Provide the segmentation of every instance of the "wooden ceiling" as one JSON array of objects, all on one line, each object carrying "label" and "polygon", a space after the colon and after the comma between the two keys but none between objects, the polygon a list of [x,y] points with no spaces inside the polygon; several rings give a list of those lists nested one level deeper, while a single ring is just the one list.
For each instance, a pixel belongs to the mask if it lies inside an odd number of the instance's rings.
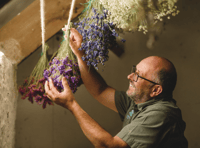
[{"label": "wooden ceiling", "polygon": [[[40,5],[40,0],[35,0],[29,6],[10,21],[0,29],[0,50],[4,52],[5,56],[13,63],[16,64],[20,63],[20,62],[34,51],[40,46],[41,46],[41,40]],[[45,35],[45,39],[47,40],[55,34],[67,23],[70,7],[71,5],[71,1],[61,0],[48,0],[48,3],[45,4],[45,28],[46,30]],[[72,18],[74,18],[79,14],[81,13],[84,8],[80,3],[85,3],[85,0],[76,0],[76,2],[74,12]]]}]

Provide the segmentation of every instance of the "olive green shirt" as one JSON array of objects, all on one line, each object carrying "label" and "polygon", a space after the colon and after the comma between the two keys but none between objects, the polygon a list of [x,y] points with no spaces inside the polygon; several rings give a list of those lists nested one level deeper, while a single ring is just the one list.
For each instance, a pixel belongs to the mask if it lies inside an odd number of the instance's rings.
[{"label": "olive green shirt", "polygon": [[186,126],[185,122],[182,119],[181,110],[176,106],[176,102],[173,98],[153,99],[146,102],[136,105],[132,99],[127,96],[125,92],[115,91],[115,102],[118,112],[123,123],[123,127],[121,131],[116,135],[123,140],[132,148],[188,148],[188,143],[184,135],[184,131]]}]

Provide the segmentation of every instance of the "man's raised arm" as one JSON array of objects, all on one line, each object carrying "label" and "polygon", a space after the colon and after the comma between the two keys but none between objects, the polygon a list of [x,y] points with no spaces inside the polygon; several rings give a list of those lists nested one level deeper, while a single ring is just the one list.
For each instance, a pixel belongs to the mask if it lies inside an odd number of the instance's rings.
[{"label": "man's raised arm", "polygon": [[[86,62],[82,60],[82,55],[83,57],[84,53],[85,52],[77,50],[81,47],[82,40],[82,36],[76,29],[72,28],[71,27],[70,44],[70,45],[75,55],[77,56],[79,68],[81,73],[81,77],[84,84],[89,93],[97,100],[102,104],[107,107],[117,112],[117,109],[116,109],[114,97],[115,93],[115,89],[107,85],[103,78],[100,75],[91,65],[90,70],[89,68],[86,63]],[[63,31],[65,31],[65,28],[63,28]]]}]

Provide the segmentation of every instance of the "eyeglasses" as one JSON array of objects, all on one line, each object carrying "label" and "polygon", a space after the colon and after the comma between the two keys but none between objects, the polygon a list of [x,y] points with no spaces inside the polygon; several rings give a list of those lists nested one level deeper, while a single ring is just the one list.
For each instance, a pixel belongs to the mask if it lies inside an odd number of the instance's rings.
[{"label": "eyeglasses", "polygon": [[131,70],[131,74],[134,73],[133,75],[133,79],[136,83],[138,79],[138,77],[150,82],[156,85],[156,84],[159,85],[161,85],[157,83],[152,81],[140,76],[136,71],[136,67],[137,66],[133,65]]}]

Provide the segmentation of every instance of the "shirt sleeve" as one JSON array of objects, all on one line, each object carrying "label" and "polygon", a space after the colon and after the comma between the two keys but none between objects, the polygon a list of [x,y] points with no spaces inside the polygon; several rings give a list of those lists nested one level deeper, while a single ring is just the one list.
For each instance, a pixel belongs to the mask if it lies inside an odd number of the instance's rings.
[{"label": "shirt sleeve", "polygon": [[131,100],[126,94],[126,92],[120,91],[115,91],[115,104],[119,114],[122,121],[124,121],[124,118],[127,111],[130,106],[131,102]]},{"label": "shirt sleeve", "polygon": [[147,112],[139,114],[131,123],[122,128],[122,130],[116,135],[119,137],[123,140],[132,148],[155,148],[159,143],[165,136],[169,131],[170,130],[170,126],[171,125],[167,124],[167,118],[165,113],[164,112],[156,111],[149,111],[151,112]]}]

